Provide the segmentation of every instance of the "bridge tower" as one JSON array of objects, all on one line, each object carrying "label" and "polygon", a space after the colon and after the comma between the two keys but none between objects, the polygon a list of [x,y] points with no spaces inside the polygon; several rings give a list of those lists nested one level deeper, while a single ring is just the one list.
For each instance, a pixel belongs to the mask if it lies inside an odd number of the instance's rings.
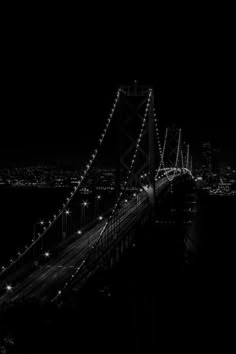
[{"label": "bridge tower", "polygon": [[184,163],[184,158],[182,152],[182,143],[183,145],[182,137],[182,133],[181,129],[179,129],[174,125],[170,126],[172,127],[166,128],[167,143],[166,144],[164,156],[165,167],[169,168],[172,167],[177,167],[175,168],[181,167]]},{"label": "bridge tower", "polygon": [[121,91],[119,105],[118,104],[115,120],[116,121],[115,128],[116,146],[117,178],[116,185],[118,194],[122,186],[123,177],[128,173],[130,162],[135,151],[140,129],[146,113],[146,123],[141,141],[137,152],[136,161],[131,173],[127,189],[138,188],[142,188],[140,176],[146,172],[149,177],[150,197],[154,213],[155,207],[155,170],[156,166],[155,145],[155,136],[154,105],[154,89],[150,86],[140,86],[136,79],[132,86],[120,86]]},{"label": "bridge tower", "polygon": [[182,163],[182,167],[191,170],[192,168],[192,156],[190,156],[190,145],[185,142],[184,141],[181,145],[181,155]]}]

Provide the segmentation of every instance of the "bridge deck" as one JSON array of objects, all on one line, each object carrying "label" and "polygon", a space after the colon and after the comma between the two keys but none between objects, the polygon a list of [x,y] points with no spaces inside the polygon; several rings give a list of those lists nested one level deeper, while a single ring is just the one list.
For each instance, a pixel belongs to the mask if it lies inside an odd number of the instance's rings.
[{"label": "bridge deck", "polygon": [[[52,298],[55,294],[57,289],[65,283],[82,263],[85,260],[91,255],[91,251],[93,247],[97,242],[104,227],[106,221],[102,221],[84,234],[83,236],[77,239],[72,243],[67,245],[64,249],[61,250],[55,259],[51,259],[48,263],[40,267],[26,278],[22,283],[15,285],[12,292],[5,293],[0,299],[0,304],[6,301],[15,301],[32,298],[45,302]],[[117,227],[117,221],[119,224],[119,234],[125,233],[128,228],[132,227],[149,205],[148,190],[147,190],[140,193],[130,201],[124,204],[120,210],[115,215],[116,225],[109,222],[106,232],[106,240],[114,241]],[[168,177],[164,177],[156,182],[156,194],[158,195],[169,183]],[[83,275],[89,270],[84,266]],[[96,256],[92,261],[93,263],[97,262]],[[107,243],[111,246],[111,241]]]}]

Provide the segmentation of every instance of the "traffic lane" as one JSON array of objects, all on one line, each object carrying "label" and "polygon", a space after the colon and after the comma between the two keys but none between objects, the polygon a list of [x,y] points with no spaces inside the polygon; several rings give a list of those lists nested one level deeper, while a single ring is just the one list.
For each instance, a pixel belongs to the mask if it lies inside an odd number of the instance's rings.
[{"label": "traffic lane", "polygon": [[[68,244],[67,250],[63,250],[62,254],[61,254],[59,260],[58,258],[52,261],[48,264],[37,270],[28,277],[26,279],[22,284],[19,284],[19,287],[14,289],[13,301],[17,299],[18,298],[20,293],[26,295],[26,293],[25,289],[27,289],[27,287],[31,287],[36,286],[38,281],[43,278],[42,277],[42,276],[45,272],[45,276],[47,275],[48,265],[54,266],[58,265],[59,262],[63,260],[64,256],[65,258],[67,254],[70,254],[71,250],[75,247],[79,248],[78,245],[81,241],[81,239],[77,239],[73,244],[69,245]],[[83,239],[82,237],[82,242],[86,240],[86,236],[84,235]],[[99,228],[97,227],[95,228],[101,229],[101,227],[99,224]],[[88,233],[92,232],[90,230]]]},{"label": "traffic lane", "polygon": [[[88,250],[87,245],[87,240],[85,240],[86,243],[83,248],[84,253],[85,254],[81,253],[81,257],[79,259],[79,264],[74,263],[75,260],[78,263],[78,259],[75,259],[75,255],[73,254],[70,255],[70,259],[67,258],[63,263],[60,270],[60,279],[65,281],[68,276],[69,270],[71,274],[71,269],[75,268],[79,265],[81,264],[82,259],[84,259]],[[33,294],[41,297],[45,291],[47,291],[48,286],[50,285],[49,282],[58,281],[58,268],[61,267],[57,265],[56,270],[52,268],[49,275],[50,279],[47,279],[47,283],[45,283],[44,287],[39,287],[41,288],[37,289],[36,288],[37,294]],[[128,218],[130,214],[137,209],[137,205],[135,205],[130,209],[129,207],[128,212],[129,213],[126,213],[121,217],[120,222],[124,222],[122,221]],[[91,247],[93,243],[97,241],[99,235],[96,233],[92,234]]]},{"label": "traffic lane", "polygon": [[[71,274],[71,269],[75,268],[79,265],[80,265],[82,261],[86,256],[87,250],[88,252],[87,243],[87,239],[85,245],[83,245],[82,244],[84,253],[85,254],[81,253],[81,257],[79,259],[79,264],[77,258],[76,260],[75,258],[75,254],[71,254],[69,260],[68,258],[64,260],[62,267],[60,271],[60,279],[66,281],[66,277],[67,279],[69,271]],[[37,292],[36,297],[39,296],[41,297],[45,291],[47,291],[48,286],[50,285],[49,282],[58,281],[58,267],[61,267],[57,265],[56,270],[52,268],[49,275],[50,279],[47,279],[47,283],[45,283],[43,287],[36,289]],[[121,218],[121,223],[127,218],[128,218],[131,213],[136,209],[136,206],[133,206],[132,208],[128,210],[128,213],[125,213]],[[98,236],[98,233],[92,235],[91,245],[91,247],[93,243],[97,241],[99,235]],[[78,264],[75,264],[74,262],[75,260]]]},{"label": "traffic lane", "polygon": [[[51,265],[52,267],[57,269],[60,265],[59,262],[63,262],[63,266],[66,266],[67,263],[71,264],[71,259],[74,261],[75,256],[71,251],[76,248],[80,255],[79,259],[81,259],[81,255],[84,256],[83,250],[87,247],[87,240],[89,236],[91,245],[96,241],[103,226],[98,226],[98,231],[94,233],[94,228],[90,230],[80,239],[74,243],[68,246],[61,254],[59,259],[54,260]],[[49,270],[45,270],[45,266],[35,272],[27,278],[27,279],[22,285],[20,289],[17,289],[17,293],[14,293],[13,301],[20,297],[27,295],[25,289],[30,285],[30,292],[32,292],[32,288],[39,286],[39,284],[49,277],[53,275],[54,279],[57,275],[57,271],[48,269]],[[118,217],[120,217],[119,213],[120,214],[125,214],[126,209],[129,209],[129,213],[125,216],[127,217],[136,207],[134,200],[126,204],[119,212]],[[134,204],[133,208],[130,211],[130,205]],[[69,254],[69,258],[65,257]],[[48,264],[46,267],[48,268]],[[78,256],[78,254],[75,255]]]},{"label": "traffic lane", "polygon": [[[77,240],[73,245],[70,245],[69,249],[61,255],[59,259],[55,259],[51,264],[48,264],[41,268],[35,275],[32,282],[32,278],[26,283],[24,285],[15,295],[13,301],[22,296],[26,297],[33,293],[37,287],[42,287],[45,282],[49,282],[50,277],[55,279],[55,275],[57,275],[57,270],[55,271],[60,265],[65,266],[69,263],[70,259],[76,257],[80,256],[86,246],[87,239],[84,239],[82,243],[81,240]],[[97,231],[97,232],[101,231],[101,225]]]}]

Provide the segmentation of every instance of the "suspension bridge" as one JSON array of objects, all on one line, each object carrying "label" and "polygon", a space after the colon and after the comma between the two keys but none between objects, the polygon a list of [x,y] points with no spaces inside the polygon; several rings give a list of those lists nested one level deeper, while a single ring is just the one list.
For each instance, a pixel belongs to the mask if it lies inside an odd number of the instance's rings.
[{"label": "suspension bridge", "polygon": [[[43,303],[59,303],[71,289],[79,291],[98,270],[105,269],[112,267],[132,244],[135,234],[135,230],[156,217],[156,203],[164,191],[171,190],[173,185],[192,180],[192,162],[189,145],[184,143],[181,129],[174,128],[166,128],[163,140],[159,130],[159,119],[156,112],[154,102],[154,91],[152,87],[139,86],[135,80],[134,86],[122,86],[116,91],[115,99],[98,142],[78,180],[59,210],[55,212],[49,220],[40,223],[41,230],[35,234],[30,244],[26,245],[23,251],[17,253],[17,257],[11,259],[8,264],[2,265],[0,272],[0,304],[34,299]],[[111,199],[113,204],[101,215],[97,204],[96,211],[100,215],[86,225],[82,225],[77,212],[79,191],[84,188],[97,160],[101,160],[107,148],[116,172],[114,192]],[[73,214],[74,222],[70,229],[70,233],[65,232],[65,221]],[[96,196],[96,204],[100,196]],[[83,206],[87,207],[86,201]]]}]

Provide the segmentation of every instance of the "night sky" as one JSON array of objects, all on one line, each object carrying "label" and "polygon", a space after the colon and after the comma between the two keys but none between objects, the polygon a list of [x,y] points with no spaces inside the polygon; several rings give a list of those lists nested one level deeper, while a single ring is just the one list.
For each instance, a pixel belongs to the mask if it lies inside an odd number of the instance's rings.
[{"label": "night sky", "polygon": [[235,111],[235,90],[231,68],[233,59],[229,57],[219,58],[203,48],[204,55],[193,46],[186,51],[187,56],[183,56],[183,60],[176,55],[173,65],[165,63],[164,56],[157,62],[158,50],[155,58],[151,55],[134,55],[137,48],[131,40],[128,53],[122,46],[122,41],[115,45],[99,41],[94,37],[92,42],[81,37],[61,35],[52,31],[47,35],[38,31],[32,33],[26,28],[7,35],[3,47],[3,63],[1,67],[1,119],[0,164],[5,165],[10,162],[19,164],[23,162],[32,163],[57,160],[78,161],[93,149],[95,141],[98,137],[111,106],[118,84],[130,84],[136,79],[142,84],[152,84],[155,89],[155,101],[157,106],[159,89],[159,110],[162,128],[174,122],[184,130],[185,139],[192,144],[194,151],[199,152],[201,141],[211,141],[215,147],[220,147],[224,155],[233,163],[235,159],[235,135],[234,131]]}]

